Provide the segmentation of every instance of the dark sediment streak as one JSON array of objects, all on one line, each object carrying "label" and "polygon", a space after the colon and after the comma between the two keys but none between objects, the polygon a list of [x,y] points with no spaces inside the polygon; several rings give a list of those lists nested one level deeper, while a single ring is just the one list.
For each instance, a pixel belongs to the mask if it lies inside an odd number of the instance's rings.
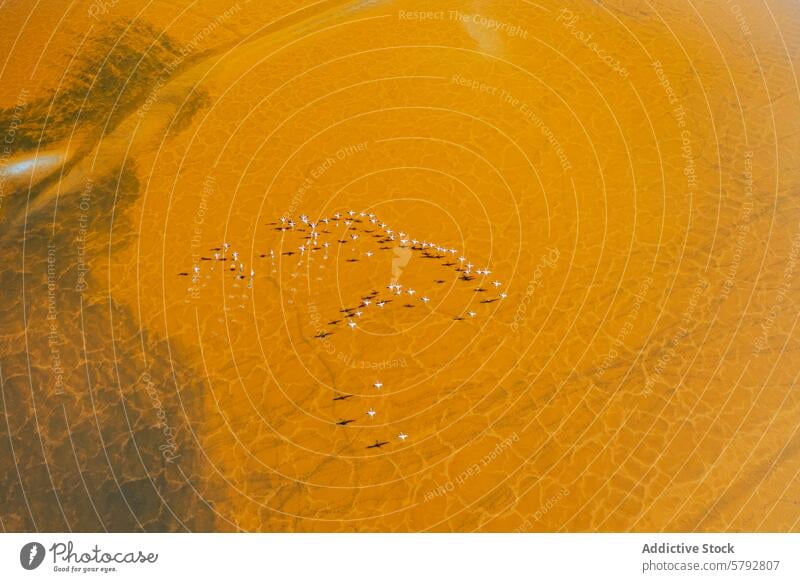
[{"label": "dark sediment streak", "polygon": [[[213,511],[198,496],[196,448],[187,419],[201,415],[201,384],[182,367],[175,350],[168,352],[166,342],[141,329],[135,315],[115,302],[108,288],[107,267],[95,267],[133,239],[132,227],[121,218],[140,193],[134,165],[130,165],[87,183],[87,192],[63,192],[57,206],[50,200],[34,214],[25,215],[28,200],[34,200],[57,176],[10,193],[6,183],[0,246],[4,267],[0,273],[0,373],[2,377],[0,436],[0,488],[3,492],[2,524],[6,531],[173,531],[213,529]],[[169,41],[144,26],[125,32],[115,29],[92,45],[65,91],[26,105],[23,119],[15,131],[12,155],[43,147],[67,137],[76,123],[99,139],[146,98],[150,80],[175,50]],[[0,129],[8,128],[13,110],[0,111]]]}]

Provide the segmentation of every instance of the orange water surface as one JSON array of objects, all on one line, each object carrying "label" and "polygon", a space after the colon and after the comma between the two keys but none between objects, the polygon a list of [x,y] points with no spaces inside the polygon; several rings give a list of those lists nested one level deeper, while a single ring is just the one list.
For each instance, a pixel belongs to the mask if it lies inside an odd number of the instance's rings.
[{"label": "orange water surface", "polygon": [[337,1],[73,2],[12,0],[0,6],[0,127],[2,131],[0,377],[4,423],[0,421],[0,522],[6,531],[795,531],[800,529],[800,428],[798,298],[800,279],[800,106],[796,65],[800,48],[800,11],[794,3],[638,1]]}]

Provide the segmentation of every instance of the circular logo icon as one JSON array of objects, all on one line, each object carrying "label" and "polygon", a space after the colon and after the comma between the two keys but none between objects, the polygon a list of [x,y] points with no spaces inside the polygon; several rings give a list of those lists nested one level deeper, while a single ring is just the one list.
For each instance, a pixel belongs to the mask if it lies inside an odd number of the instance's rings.
[{"label": "circular logo icon", "polygon": [[33,570],[40,566],[45,557],[45,549],[43,545],[37,542],[29,542],[23,546],[20,552],[20,562],[23,568],[27,570]]}]

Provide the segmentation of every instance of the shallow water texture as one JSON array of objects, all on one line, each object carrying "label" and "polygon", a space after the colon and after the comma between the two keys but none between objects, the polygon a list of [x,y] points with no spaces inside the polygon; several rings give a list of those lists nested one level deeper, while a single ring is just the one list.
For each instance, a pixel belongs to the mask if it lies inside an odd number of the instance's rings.
[{"label": "shallow water texture", "polygon": [[800,423],[798,297],[800,282],[800,96],[795,66],[800,49],[800,10],[794,2],[634,2],[404,2],[64,2],[11,0],[0,7],[1,256],[0,287],[0,524],[5,531],[797,531],[800,527]]}]

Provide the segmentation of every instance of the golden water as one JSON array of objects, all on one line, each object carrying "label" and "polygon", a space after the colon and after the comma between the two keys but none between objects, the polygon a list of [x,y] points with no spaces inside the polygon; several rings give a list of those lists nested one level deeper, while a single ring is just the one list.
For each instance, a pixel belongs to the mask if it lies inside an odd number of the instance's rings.
[{"label": "golden water", "polygon": [[[40,7],[17,1],[3,6],[0,104],[4,131],[2,317],[0,362],[5,418],[0,448],[5,530],[508,531],[797,530],[800,404],[796,394],[800,233],[796,155],[800,130],[795,59],[800,44],[800,13],[789,1],[754,7],[720,0],[695,6],[676,2],[462,2],[376,2],[148,4],[146,8],[99,2]],[[328,219],[327,247],[300,250],[310,232],[300,215]],[[457,253],[441,252],[385,238],[388,229]],[[462,281],[460,257],[488,274]],[[373,290],[392,303],[362,305]],[[281,216],[294,220],[298,230],[279,230]],[[392,295],[391,281],[416,294]]]}]

